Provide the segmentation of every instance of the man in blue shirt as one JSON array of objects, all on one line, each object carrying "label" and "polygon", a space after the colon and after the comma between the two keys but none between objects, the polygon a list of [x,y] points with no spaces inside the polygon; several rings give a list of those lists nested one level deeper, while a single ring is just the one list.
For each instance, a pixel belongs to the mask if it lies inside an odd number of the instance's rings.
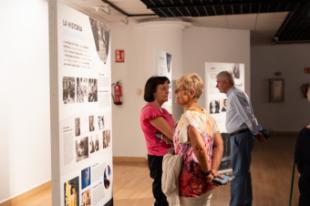
[{"label": "man in blue shirt", "polygon": [[221,93],[226,93],[228,101],[226,116],[226,128],[228,133],[230,133],[230,137],[232,160],[232,166],[234,178],[231,184],[231,195],[230,206],[252,206],[252,188],[250,168],[253,143],[254,136],[260,140],[264,139],[263,135],[260,132],[261,129],[257,121],[249,98],[246,93],[234,86],[234,80],[231,73],[224,71],[217,74],[217,87]]}]

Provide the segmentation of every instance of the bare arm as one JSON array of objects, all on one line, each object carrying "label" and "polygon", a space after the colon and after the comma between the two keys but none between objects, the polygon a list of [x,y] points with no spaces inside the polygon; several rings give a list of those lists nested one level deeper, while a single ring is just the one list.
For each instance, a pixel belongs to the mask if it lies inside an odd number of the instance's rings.
[{"label": "bare arm", "polygon": [[212,165],[211,170],[213,171],[217,171],[220,165],[223,153],[223,142],[221,134],[218,132],[216,132],[214,136],[213,153],[212,161]]},{"label": "bare arm", "polygon": [[205,146],[205,144],[201,135],[194,127],[190,126],[188,126],[188,133],[190,142],[193,148],[193,151],[195,155],[198,160],[203,172],[207,172],[210,171],[211,167],[211,166],[208,162],[208,154],[207,149]]},{"label": "bare arm", "polygon": [[163,117],[160,117],[156,118],[150,121],[151,125],[153,126],[163,134],[169,139],[172,140],[173,138],[173,132],[174,134],[173,128],[171,128],[169,124],[167,122]]}]

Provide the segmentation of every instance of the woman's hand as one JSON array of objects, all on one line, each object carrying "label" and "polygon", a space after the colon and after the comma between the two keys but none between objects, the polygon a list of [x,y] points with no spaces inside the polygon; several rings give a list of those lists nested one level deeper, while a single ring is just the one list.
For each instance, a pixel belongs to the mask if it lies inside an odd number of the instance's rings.
[{"label": "woman's hand", "polygon": [[207,181],[208,183],[212,183],[214,178],[216,177],[212,174],[212,172],[210,172],[210,173],[207,177]]},{"label": "woman's hand", "polygon": [[211,168],[210,173],[207,178],[208,183],[209,182],[213,182],[213,179],[217,177],[221,177],[218,173],[218,171],[214,169],[212,169]]},{"label": "woman's hand", "polygon": [[163,135],[162,141],[166,143],[167,144],[173,144],[173,140],[172,142],[170,139]]},{"label": "woman's hand", "polygon": [[219,176],[218,171],[214,169],[211,169],[210,173],[215,177]]}]

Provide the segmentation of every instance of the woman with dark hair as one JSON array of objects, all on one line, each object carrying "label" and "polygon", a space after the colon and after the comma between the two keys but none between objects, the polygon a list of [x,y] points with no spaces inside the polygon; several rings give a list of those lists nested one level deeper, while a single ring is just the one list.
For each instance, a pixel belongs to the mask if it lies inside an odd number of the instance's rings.
[{"label": "woman with dark hair", "polygon": [[[295,162],[297,165],[298,172],[300,173],[299,182],[299,184],[298,182],[300,194],[299,201],[299,206],[309,206],[310,204],[310,149],[309,151],[310,145],[310,123],[301,130],[297,139],[295,151]],[[303,84],[301,88],[303,96],[310,102],[310,84]]]},{"label": "woman with dark hair", "polygon": [[161,187],[162,168],[162,164],[163,156],[168,153],[168,151],[172,146],[172,140],[174,129],[174,121],[171,114],[161,106],[168,100],[169,88],[169,84],[170,82],[168,78],[163,76],[153,76],[147,80],[145,87],[144,94],[144,99],[147,103],[142,109],[140,116],[140,123],[146,142],[148,154],[148,163],[150,171],[150,175],[153,180],[153,184],[152,189],[155,200],[154,206],[168,206],[168,203],[166,197],[163,193]]}]

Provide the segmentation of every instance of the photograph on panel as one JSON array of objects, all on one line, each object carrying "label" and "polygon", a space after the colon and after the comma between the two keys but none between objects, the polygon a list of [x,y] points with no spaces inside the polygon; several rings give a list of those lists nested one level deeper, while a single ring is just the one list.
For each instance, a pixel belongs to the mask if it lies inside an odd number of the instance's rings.
[{"label": "photograph on panel", "polygon": [[81,171],[82,186],[82,190],[89,186],[90,186],[91,182],[91,168],[89,167],[86,168]]},{"label": "photograph on panel", "polygon": [[65,206],[79,206],[79,177],[76,177],[64,183],[64,196]]},{"label": "photograph on panel", "polygon": [[75,136],[80,136],[81,132],[80,118],[75,118]]},{"label": "photograph on panel", "polygon": [[210,114],[216,114],[220,112],[220,104],[218,100],[212,100],[211,102],[210,100],[209,107]]},{"label": "photograph on panel", "polygon": [[226,112],[228,107],[228,100],[226,97],[225,99],[221,99],[220,102],[220,112]]},{"label": "photograph on panel", "polygon": [[110,130],[104,130],[103,133],[103,148],[107,148],[109,146],[111,139]]},{"label": "photograph on panel", "polygon": [[70,103],[74,103],[75,101],[75,78],[73,77],[63,77],[63,100],[64,104]]},{"label": "photograph on panel", "polygon": [[91,206],[91,193],[90,189],[88,189],[83,192],[82,193],[82,206]]},{"label": "photograph on panel", "polygon": [[90,153],[95,153],[93,152],[99,151],[99,136],[97,135],[92,135],[91,137],[90,135],[89,146]]},{"label": "photograph on panel", "polygon": [[167,73],[170,74],[171,69],[172,55],[170,53],[166,53],[167,68]]},{"label": "photograph on panel", "polygon": [[98,128],[99,130],[103,130],[104,128],[104,116],[102,115],[103,116],[98,116]]},{"label": "photograph on panel", "polygon": [[235,80],[239,80],[240,78],[240,64],[234,64],[232,73]]},{"label": "photograph on panel", "polygon": [[97,102],[98,97],[97,84],[97,79],[88,79],[89,84],[88,87],[89,90],[88,95],[88,102]]},{"label": "photograph on panel", "polygon": [[76,141],[76,158],[77,162],[78,162],[89,157],[89,152],[88,137],[85,137],[81,139]]},{"label": "photograph on panel", "polygon": [[95,121],[94,123],[95,119],[94,121],[94,116],[92,115],[90,116],[89,117],[89,131],[91,132],[95,130]]},{"label": "photograph on panel", "polygon": [[88,100],[88,79],[86,78],[79,78],[75,79],[77,80],[77,102],[81,103],[89,101]]},{"label": "photograph on panel", "polygon": [[107,63],[107,61],[109,53],[110,33],[110,32],[104,24],[92,18],[89,18],[91,26],[95,44],[97,52],[101,61],[105,64]]},{"label": "photograph on panel", "polygon": [[107,190],[110,186],[111,182],[111,178],[112,174],[111,168],[109,165],[105,168],[104,175],[104,185]]}]

